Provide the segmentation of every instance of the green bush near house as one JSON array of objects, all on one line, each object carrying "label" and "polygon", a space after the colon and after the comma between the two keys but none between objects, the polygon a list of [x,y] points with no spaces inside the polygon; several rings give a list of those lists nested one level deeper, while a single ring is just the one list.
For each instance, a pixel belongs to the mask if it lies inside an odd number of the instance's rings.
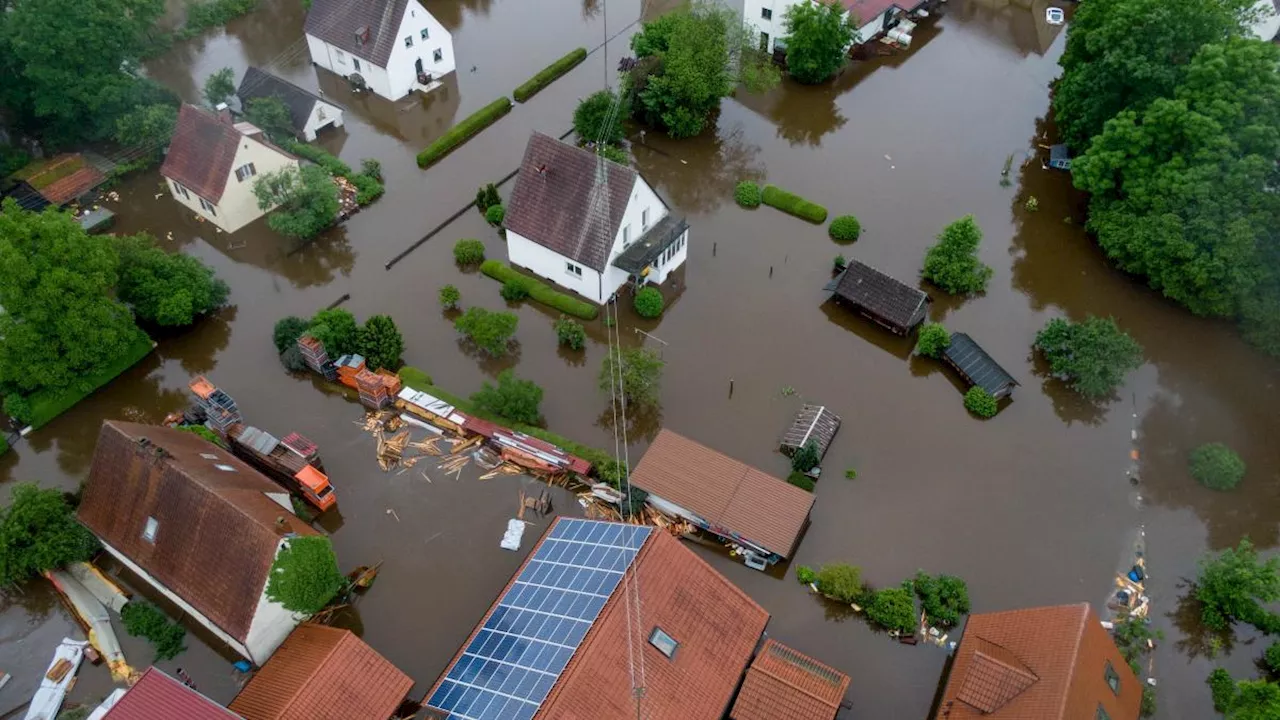
[{"label": "green bush near house", "polygon": [[951,338],[949,331],[940,323],[925,322],[919,332],[915,350],[917,354],[932,358],[938,358],[950,344]]},{"label": "green bush near house", "polygon": [[580,350],[585,346],[586,334],[582,324],[568,317],[561,315],[554,324],[554,328],[559,344],[568,347],[573,350]]},{"label": "green bush near house", "polygon": [[350,166],[318,146],[310,145],[293,140],[285,141],[284,147],[292,153],[316,163],[332,176],[345,178],[355,186],[357,192],[356,201],[358,205],[365,206],[380,197],[386,189],[380,180],[381,167],[377,160],[367,159],[361,162],[365,172],[355,173]]},{"label": "green bush near house", "polygon": [[456,286],[449,284],[440,288],[439,293],[439,300],[443,308],[448,309],[456,309],[461,297],[460,292]]},{"label": "green bush near house", "polygon": [[741,181],[735,186],[734,198],[738,205],[745,208],[756,208],[761,204],[762,194],[760,186],[756,183],[749,181]]},{"label": "green bush near house", "polygon": [[860,568],[846,564],[837,563],[822,566],[817,573],[815,580],[820,592],[841,602],[852,603],[858,600],[864,592],[864,586],[861,579]]},{"label": "green bush near house", "polygon": [[126,603],[120,612],[120,617],[129,635],[144,638],[152,644],[155,650],[155,660],[169,660],[186,649],[184,645],[185,631],[181,625],[172,621],[156,606],[145,601],[135,599]]},{"label": "green bush near house", "polygon": [[511,302],[517,302],[526,299],[529,295],[528,289],[524,284],[513,281],[506,281],[502,286],[500,293],[504,300]]},{"label": "green bush near house", "polygon": [[28,417],[21,417],[11,409],[6,401],[6,409],[19,420],[28,423],[33,429],[43,426],[140,361],[151,352],[154,343],[146,334],[139,330],[136,338],[116,360],[96,373],[82,377],[71,386],[55,390],[49,389],[36,391],[25,398],[29,413]]},{"label": "green bush near house", "polygon": [[772,185],[766,185],[763,190],[761,199],[763,203],[787,213],[816,224],[824,223],[829,213],[826,208],[787,191]]},{"label": "green bush near house", "polygon": [[656,318],[662,314],[664,307],[664,300],[662,294],[656,287],[646,286],[635,295],[634,306],[638,314],[645,318]]},{"label": "green bush near house", "polygon": [[515,89],[513,95],[515,100],[522,103],[582,62],[587,56],[587,50],[580,47],[570,52],[536,74],[532,78]]},{"label": "green bush near house", "polygon": [[998,401],[982,387],[975,385],[968,390],[964,396],[964,405],[967,410],[976,415],[983,418],[992,418],[998,413]]},{"label": "green bush near house", "polygon": [[351,167],[336,157],[316,145],[310,145],[291,139],[284,144],[285,149],[293,154],[311,161],[325,169],[332,175],[348,177],[354,174]]},{"label": "green bush near house", "polygon": [[851,242],[855,241],[860,237],[861,231],[860,221],[854,215],[844,215],[836,218],[832,221],[828,228],[829,237],[838,242]]},{"label": "green bush near house", "polygon": [[913,633],[916,627],[917,618],[914,597],[905,588],[898,587],[894,588],[886,588],[876,591],[866,609],[867,618],[875,624],[889,630],[896,630],[903,633]]},{"label": "green bush near house", "polygon": [[485,261],[485,250],[484,245],[480,240],[474,239],[460,239],[455,244],[453,251],[455,262],[460,265],[474,265]]},{"label": "green bush near house", "polygon": [[227,445],[222,438],[209,428],[203,425],[183,425],[176,428],[177,430],[190,433],[198,436],[210,443],[226,449]]},{"label": "green bush near house", "polygon": [[810,492],[814,490],[815,484],[813,480],[803,473],[794,471],[788,475],[787,480],[788,483]]},{"label": "green bush near house", "polygon": [[590,320],[597,317],[599,308],[595,305],[558,291],[539,280],[522,274],[498,260],[486,260],[479,266],[482,273],[504,284],[515,283],[522,285],[527,291],[530,298],[562,312],[583,319]]},{"label": "green bush near house", "polygon": [[812,568],[802,565],[797,567],[796,572],[797,581],[807,585],[815,582],[817,578],[817,574]]},{"label": "green bush near house", "polygon": [[508,113],[512,106],[510,99],[504,96],[477,111],[454,126],[417,155],[417,162],[420,168],[428,167]]},{"label": "green bush near house", "polygon": [[503,222],[505,218],[505,208],[500,204],[489,206],[485,211],[485,218],[488,223],[495,226],[500,226]]},{"label": "green bush near house", "polygon": [[1239,484],[1246,472],[1246,465],[1239,455],[1222,443],[1207,443],[1193,450],[1189,459],[1189,468],[1193,477],[1204,486],[1216,490],[1230,490]]}]

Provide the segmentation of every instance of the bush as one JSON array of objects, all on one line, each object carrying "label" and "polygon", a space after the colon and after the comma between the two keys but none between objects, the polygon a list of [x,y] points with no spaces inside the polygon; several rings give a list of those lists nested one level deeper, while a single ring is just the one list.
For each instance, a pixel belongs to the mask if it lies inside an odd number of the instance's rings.
[{"label": "bush", "polygon": [[294,372],[299,372],[306,371],[308,368],[306,361],[299,348],[295,345],[288,348],[279,355],[280,361],[287,371]]},{"label": "bush", "polygon": [[898,587],[896,588],[887,588],[876,591],[866,609],[867,618],[875,624],[889,630],[896,630],[902,633],[914,633],[917,621],[914,599],[906,589]]},{"label": "bush", "polygon": [[918,571],[913,581],[914,591],[921,601],[921,606],[931,623],[943,627],[955,626],[959,621],[960,617],[970,611],[970,601],[965,581],[955,576],[945,575],[930,576],[922,571]]},{"label": "bush", "polygon": [[177,430],[190,433],[198,436],[210,443],[227,449],[227,446],[223,439],[209,428],[203,425],[181,425],[176,428]]},{"label": "bush", "polygon": [[598,386],[602,392],[610,395],[611,402],[619,392],[617,379],[621,378],[621,395],[626,406],[636,409],[655,407],[659,404],[661,377],[665,362],[656,351],[642,346],[611,350],[602,363],[598,378]]},{"label": "bush", "polygon": [[586,334],[582,324],[568,317],[562,315],[555,321],[554,328],[560,345],[564,345],[574,350],[580,350],[585,346]]},{"label": "bush", "polygon": [[1051,375],[1067,382],[1074,390],[1087,398],[1102,398],[1111,394],[1123,381],[1128,372],[1138,368],[1142,362],[1142,347],[1119,328],[1114,319],[1089,316],[1084,322],[1074,323],[1061,318],[1050,320],[1036,336],[1034,348],[1040,350],[1048,361]]},{"label": "bush", "polygon": [[992,269],[978,260],[977,251],[983,235],[971,214],[949,224],[938,237],[936,243],[926,251],[921,276],[949,294],[971,294],[983,291],[993,273]]},{"label": "bush", "polygon": [[814,491],[815,485],[814,480],[801,472],[793,471],[788,475],[787,480],[788,483],[810,492]]},{"label": "bush", "polygon": [[967,410],[976,415],[983,418],[992,418],[998,413],[998,401],[982,387],[974,385],[964,395],[964,405]]},{"label": "bush", "polygon": [[513,97],[518,102],[525,102],[534,95],[583,61],[587,56],[587,49],[579,47],[570,52],[542,70],[514,90]]},{"label": "bush", "polygon": [[925,322],[919,331],[917,343],[915,350],[917,354],[937,359],[950,344],[950,334],[943,325],[939,323]]},{"label": "bush", "polygon": [[479,188],[476,196],[475,205],[480,213],[484,215],[489,208],[501,204],[501,199],[495,184],[490,183]]},{"label": "bush", "polygon": [[756,183],[749,181],[741,181],[735,186],[734,197],[738,205],[745,208],[756,208],[761,204],[762,194],[760,186]]},{"label": "bush", "polygon": [[323,610],[344,586],[346,581],[340,571],[329,538],[321,536],[301,536],[291,538],[279,551],[269,573],[266,594],[269,600],[279,603],[289,610],[309,616]]},{"label": "bush", "polygon": [[295,140],[285,142],[283,147],[293,154],[311,161],[323,168],[331,175],[344,177],[348,178],[354,174],[352,168],[335,156],[329,153],[319,146],[306,144]]},{"label": "bush", "polygon": [[1246,472],[1246,466],[1242,459],[1232,450],[1222,443],[1209,443],[1200,446],[1191,453],[1189,461],[1190,472],[1195,479],[1206,487],[1217,490],[1230,490],[1239,484]]},{"label": "bush", "polygon": [[145,601],[135,599],[128,602],[121,608],[120,617],[129,635],[147,639],[155,649],[155,657],[153,662],[171,659],[186,649],[183,643],[185,636],[185,629],[176,622],[172,622],[158,607]]},{"label": "bush", "polygon": [[503,283],[516,282],[523,285],[532,299],[569,315],[588,320],[596,318],[600,309],[593,304],[560,292],[538,279],[524,275],[498,260],[485,260],[480,267],[481,272],[490,277]]},{"label": "bush", "polygon": [[278,353],[283,353],[286,349],[295,345],[298,339],[307,329],[309,325],[308,321],[297,316],[287,316],[276,322],[273,331],[273,342]]},{"label": "bush", "polygon": [[384,192],[385,188],[379,181],[369,175],[361,174],[350,176],[349,180],[356,189],[356,201],[358,206],[366,206],[381,196]]},{"label": "bush", "polygon": [[760,200],[765,204],[815,224],[824,223],[829,213],[826,208],[772,185],[765,185]]},{"label": "bush", "polygon": [[448,309],[452,309],[456,308],[461,298],[460,292],[456,286],[449,284],[442,287],[439,292],[439,301],[443,308]]},{"label": "bush", "polygon": [[606,145],[620,143],[624,138],[624,131],[621,117],[625,111],[614,114],[613,107],[617,99],[616,93],[608,88],[594,93],[580,101],[574,112],[573,120],[574,130],[581,143],[594,142],[602,142]]},{"label": "bush", "polygon": [[822,566],[817,573],[815,581],[820,592],[839,601],[847,603],[853,603],[861,596],[864,590],[859,568],[851,565],[837,563]]},{"label": "bush", "polygon": [[844,476],[849,480],[853,480],[857,478],[857,473],[856,469],[850,468],[845,470]]},{"label": "bush", "polygon": [[820,458],[817,446],[815,441],[811,440],[804,445],[796,450],[792,456],[791,466],[793,471],[801,473],[807,473],[820,464]]},{"label": "bush", "polygon": [[1266,650],[1263,656],[1264,662],[1272,674],[1276,675],[1280,675],[1280,642],[1273,642]]},{"label": "bush", "polygon": [[836,218],[832,221],[828,228],[829,236],[834,240],[838,242],[854,242],[860,237],[861,231],[860,221],[854,215],[844,215]]},{"label": "bush", "polygon": [[627,464],[612,458],[607,461],[596,465],[595,469],[597,478],[616,489],[621,489],[622,480],[626,473]]},{"label": "bush", "polygon": [[31,422],[33,415],[31,404],[26,397],[13,393],[11,393],[5,397],[3,407],[5,413],[15,420],[21,423],[27,424]]},{"label": "bush", "polygon": [[477,111],[457,124],[417,155],[417,163],[422,168],[428,167],[509,112],[512,106],[510,100],[504,96]]},{"label": "bush", "polygon": [[357,341],[358,352],[365,357],[367,368],[394,370],[401,365],[404,346],[403,338],[392,318],[386,315],[375,315],[370,317],[358,332]]},{"label": "bush", "polygon": [[460,239],[455,244],[453,251],[455,262],[460,265],[467,266],[473,265],[481,263],[485,260],[485,249],[484,245],[480,240],[474,239]]},{"label": "bush", "polygon": [[645,318],[656,318],[662,314],[664,306],[664,300],[662,294],[656,287],[646,286],[636,293],[634,300],[634,306],[638,314]]},{"label": "bush", "polygon": [[796,575],[798,582],[807,585],[817,582],[817,573],[808,566],[801,565],[796,568]]},{"label": "bush", "polygon": [[1221,713],[1229,709],[1233,703],[1236,692],[1235,682],[1224,668],[1215,668],[1205,680],[1210,687],[1215,710]]},{"label": "bush", "polygon": [[495,358],[506,354],[518,323],[517,316],[509,312],[491,312],[482,308],[472,307],[455,321],[455,329],[462,333],[480,349]]},{"label": "bush", "polygon": [[382,173],[380,161],[373,158],[365,158],[361,160],[361,168],[362,174],[366,175],[380,182],[382,181]]},{"label": "bush", "polygon": [[523,300],[529,296],[528,290],[524,284],[512,281],[504,282],[500,291],[501,296],[508,302],[517,302]]},{"label": "bush", "polygon": [[1152,686],[1143,684],[1140,712],[1142,717],[1149,717],[1154,716],[1157,708],[1157,702],[1155,690]]},{"label": "bush", "polygon": [[495,204],[486,209],[485,214],[486,221],[490,224],[496,226],[502,225],[505,217],[505,208],[500,204]]},{"label": "bush", "polygon": [[608,144],[596,144],[595,149],[597,154],[614,163],[625,166],[629,166],[631,159],[629,152],[620,145]]},{"label": "bush", "polygon": [[92,534],[74,518],[74,512],[63,493],[52,489],[42,489],[31,483],[19,483],[12,488],[9,507],[0,508],[0,587],[12,587],[45,571],[60,568],[68,563],[89,559],[98,548],[98,543]]},{"label": "bush", "polygon": [[498,375],[498,384],[494,386],[487,382],[483,383],[482,388],[471,396],[471,400],[475,405],[483,410],[520,423],[535,424],[539,421],[541,415],[539,407],[545,391],[534,382],[517,378],[509,368]]},{"label": "bush", "polygon": [[838,272],[847,268],[848,260],[843,254],[838,254],[833,260],[833,269]]}]

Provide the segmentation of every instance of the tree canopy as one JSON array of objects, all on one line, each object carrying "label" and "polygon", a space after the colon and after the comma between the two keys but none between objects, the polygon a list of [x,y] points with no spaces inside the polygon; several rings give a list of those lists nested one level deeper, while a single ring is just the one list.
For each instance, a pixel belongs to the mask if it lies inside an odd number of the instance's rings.
[{"label": "tree canopy", "polygon": [[1280,715],[1280,684],[1263,680],[1233,680],[1228,672],[1221,668],[1215,668],[1207,679],[1212,691],[1214,707],[1218,712],[1222,713],[1225,720],[1272,720]]},{"label": "tree canopy", "polygon": [[1101,398],[1110,395],[1123,381],[1128,372],[1142,366],[1142,347],[1119,328],[1114,319],[1089,316],[1084,322],[1076,323],[1060,318],[1051,319],[1036,335],[1035,348],[1041,351],[1049,362],[1051,374],[1069,383],[1073,389],[1088,398]]},{"label": "tree canopy", "polygon": [[465,336],[484,352],[495,357],[506,355],[518,324],[518,317],[512,312],[493,312],[473,306],[455,321],[455,329]]},{"label": "tree canopy", "polygon": [[203,96],[209,107],[214,108],[218,105],[224,103],[236,93],[235,78],[234,71],[229,67],[224,67],[214,72],[206,79],[202,89]]},{"label": "tree canopy", "polygon": [[61,567],[71,562],[86,560],[96,552],[98,545],[92,534],[76,521],[73,510],[61,492],[51,489],[42,489],[33,484],[23,483],[12,487],[10,506],[0,509],[0,586],[13,586],[44,571]]},{"label": "tree canopy", "polygon": [[328,173],[321,167],[310,165],[298,169],[287,168],[274,172],[263,173],[254,181],[253,190],[260,209],[267,210],[275,209],[268,217],[268,224],[271,229],[282,234],[303,239],[310,239],[334,223],[340,209],[338,190]]},{"label": "tree canopy", "polygon": [[404,347],[403,337],[392,319],[386,315],[374,315],[369,318],[358,332],[357,345],[359,353],[366,358],[366,366],[373,369],[384,368],[390,370],[398,369],[401,364]]},{"label": "tree canopy", "polygon": [[175,130],[178,112],[175,106],[165,103],[157,103],[136,108],[118,119],[115,130],[115,140],[123,146],[133,149],[154,160],[159,160],[170,141]]},{"label": "tree canopy", "polygon": [[598,379],[599,388],[605,393],[616,393],[619,381],[621,385],[621,394],[627,406],[633,408],[653,407],[658,404],[660,397],[660,381],[665,362],[656,351],[646,348],[623,348],[620,355],[618,350],[611,350],[602,363]]},{"label": "tree canopy", "polygon": [[1280,633],[1280,617],[1266,609],[1265,605],[1280,600],[1280,558],[1273,557],[1263,561],[1248,538],[1242,538],[1237,548],[1229,548],[1216,557],[1202,558],[1194,592],[1196,599],[1202,603],[1202,619],[1205,625],[1214,630],[1228,630],[1235,621],[1250,624],[1268,633]]},{"label": "tree canopy", "polygon": [[306,615],[313,615],[326,607],[344,586],[345,580],[338,568],[337,560],[328,538],[321,536],[303,536],[290,539],[277,556],[270,570],[266,592],[268,599],[279,603],[289,610]]},{"label": "tree canopy", "polygon": [[498,375],[496,387],[486,381],[480,390],[472,395],[470,400],[483,410],[514,421],[530,425],[538,423],[541,417],[540,406],[544,390],[534,382],[517,378],[511,370],[507,368]]},{"label": "tree canopy", "polygon": [[117,292],[119,299],[132,307],[138,318],[164,326],[188,326],[199,316],[213,311],[225,304],[229,293],[227,285],[215,276],[213,270],[196,258],[179,253],[171,254],[155,246],[153,237],[143,235],[116,238],[116,245],[120,258],[119,281]]},{"label": "tree canopy", "polygon": [[574,130],[581,142],[593,142],[620,143],[624,136],[621,114],[610,116],[618,95],[610,88],[596,92],[581,101],[575,110],[573,118]]},{"label": "tree canopy", "polygon": [[847,59],[846,49],[859,38],[854,18],[841,3],[799,2],[787,9],[784,17],[786,54],[788,73],[800,83],[813,84],[825,81],[844,65]]},{"label": "tree canopy", "polygon": [[294,130],[289,110],[282,100],[275,96],[249,98],[245,108],[245,116],[248,121],[262,130],[275,142],[282,143],[294,139]]},{"label": "tree canopy", "polygon": [[334,358],[343,355],[359,352],[359,324],[352,313],[342,308],[331,308],[318,311],[311,320],[307,332],[324,344],[327,354]]},{"label": "tree canopy", "polygon": [[938,237],[937,242],[926,251],[922,272],[923,277],[950,294],[969,294],[983,291],[992,274],[992,269],[977,259],[977,251],[982,238],[982,233],[972,215],[968,215],[949,224]]}]

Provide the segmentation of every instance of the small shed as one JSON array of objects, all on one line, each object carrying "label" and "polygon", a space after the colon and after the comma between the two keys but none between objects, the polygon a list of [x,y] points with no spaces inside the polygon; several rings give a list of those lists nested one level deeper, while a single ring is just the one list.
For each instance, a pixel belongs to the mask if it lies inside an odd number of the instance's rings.
[{"label": "small shed", "polygon": [[820,460],[824,456],[841,424],[841,418],[833,413],[825,406],[804,404],[781,440],[780,451],[789,457],[809,442],[815,442]]},{"label": "small shed", "polygon": [[964,333],[951,333],[950,345],[943,351],[943,360],[958,372],[970,386],[980,386],[996,399],[1011,395],[1014,387],[1020,384],[978,345],[971,337]]},{"label": "small shed", "polygon": [[1049,167],[1056,169],[1065,170],[1069,171],[1073,162],[1066,144],[1057,144],[1050,147]]},{"label": "small shed", "polygon": [[889,276],[866,264],[853,260],[838,276],[825,286],[825,290],[833,292],[834,296],[866,317],[899,335],[905,335],[926,318],[928,304],[931,300],[926,293]]}]

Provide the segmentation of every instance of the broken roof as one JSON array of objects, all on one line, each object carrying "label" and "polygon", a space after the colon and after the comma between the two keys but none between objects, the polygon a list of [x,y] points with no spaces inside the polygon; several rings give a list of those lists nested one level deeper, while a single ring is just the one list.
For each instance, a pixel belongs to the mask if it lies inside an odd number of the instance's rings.
[{"label": "broken roof", "polygon": [[317,101],[336,107],[337,106],[296,85],[256,67],[251,66],[247,69],[237,92],[244,109],[248,110],[248,104],[251,99],[266,97],[274,97],[280,100],[289,111],[291,125],[296,133],[302,133]]},{"label": "broken roof", "polygon": [[631,482],[645,491],[692,512],[714,526],[724,528],[744,539],[784,558],[790,556],[806,524],[814,499],[813,494],[720,453],[665,428],[659,434],[630,475]]},{"label": "broken roof", "polygon": [[172,720],[177,717],[186,720],[241,720],[238,716],[163,672],[155,667],[149,667],[141,677],[103,716],[101,720]]},{"label": "broken roof", "polygon": [[764,644],[749,668],[730,715],[731,720],[831,720],[836,716],[850,683],[849,676],[770,638]]},{"label": "broken roof", "polygon": [[14,177],[24,180],[51,204],[60,206],[74,200],[105,181],[105,175],[94,167],[83,155],[78,154],[61,154],[50,159],[34,162],[15,173]]},{"label": "broken roof", "polygon": [[[234,638],[245,641],[279,543],[287,533],[316,536],[316,532],[267,495],[286,492],[226,450],[190,433],[170,428],[108,420],[102,426],[77,516],[95,534]],[[152,542],[143,537],[149,519],[157,521]],[[284,527],[277,527],[277,518],[285,519]]]},{"label": "broken roof", "polygon": [[313,0],[304,25],[304,32],[366,60],[381,68],[385,68],[398,39],[396,35],[408,5],[408,0]]},{"label": "broken roof", "polygon": [[503,220],[507,230],[599,272],[603,272],[626,209],[638,174],[632,169],[607,160],[608,192],[601,199],[607,201],[608,213],[604,213],[605,203],[593,209],[599,157],[593,153],[559,141],[536,131],[530,138]]},{"label": "broken roof", "polygon": [[857,260],[851,260],[845,270],[825,288],[856,307],[867,311],[904,330],[923,320],[929,298],[924,292]]},{"label": "broken roof", "polygon": [[964,333],[958,332],[950,334],[950,344],[943,351],[943,358],[958,370],[971,383],[982,388],[991,395],[998,398],[1010,392],[1014,386],[1018,385],[1017,381],[981,348],[971,337]]},{"label": "broken roof", "polygon": [[314,720],[325,718],[348,720],[388,720],[404,700],[414,681],[349,630],[308,623],[297,627],[228,706],[247,720]]},{"label": "broken roof", "polygon": [[168,152],[161,169],[161,175],[184,186],[202,198],[215,204],[220,200],[225,189],[242,135],[230,122],[225,122],[213,113],[189,104],[184,104],[180,110]]}]

